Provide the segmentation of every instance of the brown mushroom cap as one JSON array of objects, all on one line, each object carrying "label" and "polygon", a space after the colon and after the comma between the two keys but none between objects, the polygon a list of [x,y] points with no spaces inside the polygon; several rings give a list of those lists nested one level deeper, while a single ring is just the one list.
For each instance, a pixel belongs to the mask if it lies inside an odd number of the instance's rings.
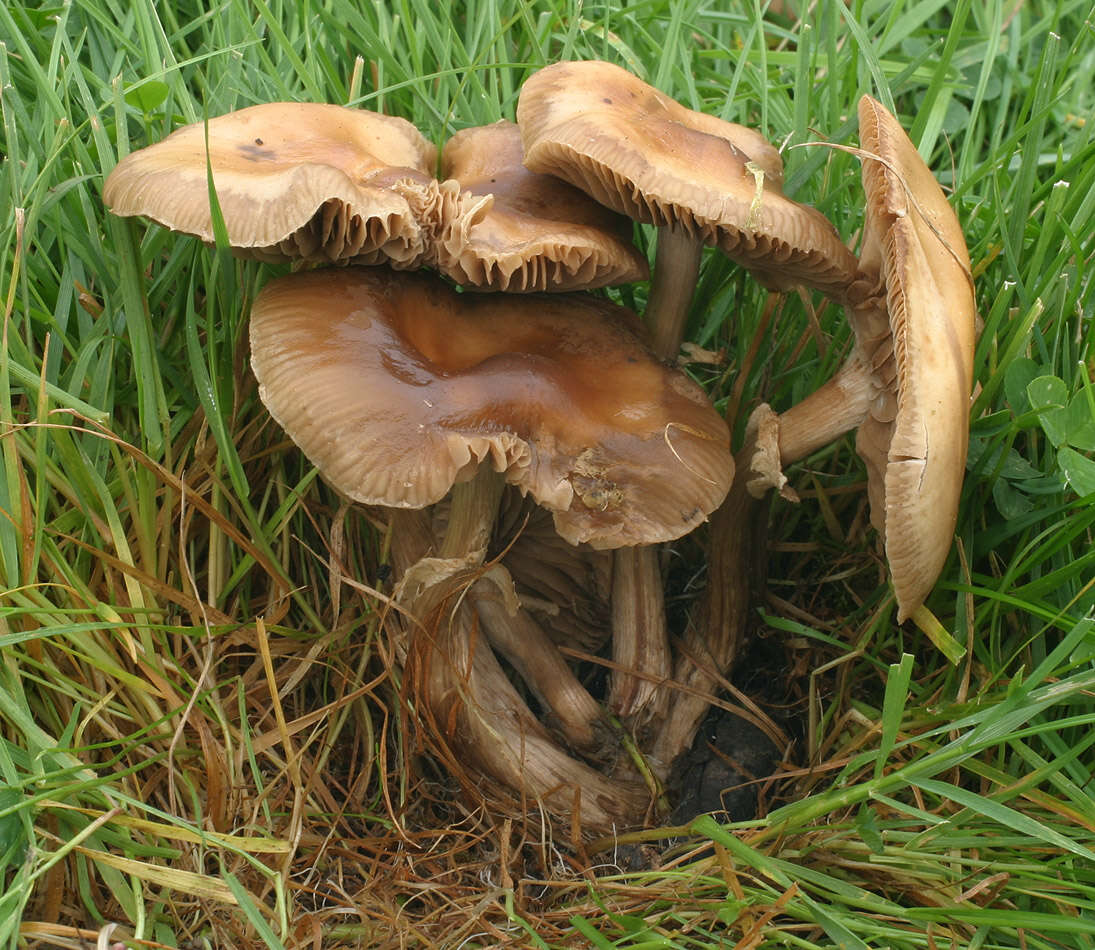
[{"label": "brown mushroom cap", "polygon": [[862,176],[867,199],[868,244],[864,249],[864,263],[877,260],[892,334],[896,382],[896,412],[872,415],[859,429],[857,447],[871,473],[872,519],[885,539],[901,620],[924,601],[943,566],[953,538],[968,446],[969,409],[972,381],[976,310],[968,253],[960,225],[935,178],[896,119],[878,101],[864,95],[859,104],[861,146],[878,159],[864,157]]},{"label": "brown mushroom cap", "polygon": [[262,397],[272,414],[336,488],[357,501],[399,507],[420,507],[437,501],[487,459],[510,482],[553,511],[558,532],[569,541],[611,547],[673,539],[693,529],[723,499],[733,475],[727,428],[698,385],[655,359],[639,340],[635,315],[604,301],[577,295],[505,296],[459,294],[432,276],[355,268],[293,275],[271,282],[257,297],[251,316],[252,361]]},{"label": "brown mushroom cap", "polygon": [[[750,269],[767,286],[782,290],[802,283],[841,298],[856,276],[856,261],[830,223],[815,209],[796,203],[782,194],[782,164],[777,151],[755,131],[687,109],[621,68],[606,62],[571,62],[552,65],[534,74],[522,88],[516,115],[524,141],[526,165],[534,171],[556,175],[583,189],[602,203],[637,220],[658,225],[679,225]],[[762,172],[762,187],[758,194],[757,174]]]},{"label": "brown mushroom cap", "polygon": [[442,176],[454,180],[473,195],[493,195],[493,205],[451,249],[443,247],[439,254],[439,269],[459,283],[480,288],[514,292],[588,289],[648,279],[647,260],[632,246],[632,223],[590,199],[586,194],[552,176],[534,174],[524,167],[520,132],[516,124],[504,120],[492,125],[465,129],[448,139],[442,151]]},{"label": "brown mushroom cap", "polygon": [[866,212],[860,279],[850,294],[849,315],[856,335],[855,349],[837,375],[810,396],[776,417],[767,411],[754,417],[764,443],[754,443],[742,468],[749,470],[750,492],[758,494],[785,483],[782,467],[805,456],[853,428],[857,428],[857,450],[867,466],[872,521],[884,539],[898,606],[898,620],[907,619],[920,607],[941,571],[953,538],[965,465],[976,328],[974,288],[962,229],[942,190],[898,122],[877,100],[864,96],[859,105]]},{"label": "brown mushroom cap", "polygon": [[[444,199],[433,176],[437,150],[406,120],[357,109],[314,103],[269,103],[246,108],[208,120],[208,158],[230,245],[248,255],[266,259],[299,258],[322,261],[373,263],[386,259],[398,266],[415,266],[429,253]],[[121,216],[144,215],[171,229],[214,241],[208,190],[206,124],[196,123],[177,130],[161,142],[127,155],[108,176],[102,197],[112,212]]]}]

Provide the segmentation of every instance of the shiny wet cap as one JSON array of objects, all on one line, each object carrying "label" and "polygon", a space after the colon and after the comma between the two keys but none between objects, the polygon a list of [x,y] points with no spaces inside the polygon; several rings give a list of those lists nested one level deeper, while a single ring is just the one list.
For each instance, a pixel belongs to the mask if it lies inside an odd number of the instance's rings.
[{"label": "shiny wet cap", "polygon": [[270,282],[254,301],[251,326],[252,363],[263,400],[275,418],[333,486],[351,498],[369,504],[414,508],[439,501],[455,482],[469,479],[484,461],[554,514],[557,531],[567,540],[603,548],[652,543],[679,537],[701,523],[725,496],[734,473],[726,425],[696,383],[656,359],[641,341],[638,320],[630,311],[586,295],[488,295],[457,293],[439,279],[423,273],[397,273],[384,268],[342,268],[293,275]]}]

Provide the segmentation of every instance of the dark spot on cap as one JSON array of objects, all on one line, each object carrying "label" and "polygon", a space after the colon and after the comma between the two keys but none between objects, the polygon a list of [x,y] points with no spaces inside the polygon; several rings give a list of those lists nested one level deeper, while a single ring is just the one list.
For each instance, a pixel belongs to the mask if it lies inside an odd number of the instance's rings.
[{"label": "dark spot on cap", "polygon": [[612,99],[608,97],[603,97],[602,102],[608,105],[612,105],[613,104],[613,100]]},{"label": "dark spot on cap", "polygon": [[254,140],[255,145],[260,146],[264,144],[262,139],[257,137]]},{"label": "dark spot on cap", "polygon": [[[273,161],[277,159],[277,155],[274,150],[262,148],[255,144],[245,144],[238,146],[238,150],[248,159],[255,162],[262,161]],[[256,139],[257,144],[262,140]]]}]

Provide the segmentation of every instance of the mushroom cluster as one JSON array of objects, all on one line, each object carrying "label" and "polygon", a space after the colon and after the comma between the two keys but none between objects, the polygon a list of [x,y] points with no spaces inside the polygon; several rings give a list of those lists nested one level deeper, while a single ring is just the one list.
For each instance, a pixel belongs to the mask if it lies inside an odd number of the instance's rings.
[{"label": "mushroom cluster", "polygon": [[[784,195],[780,154],[756,132],[685,108],[615,65],[578,61],[540,69],[521,89],[516,121],[460,131],[438,152],[410,123],[362,110],[307,103],[262,104],[187,127],[121,161],[104,184],[104,200],[114,214],[140,215],[208,242],[215,240],[213,194],[233,251],[245,256],[298,262],[297,272],[268,283],[251,313],[251,361],[261,397],[273,416],[338,492],[355,502],[388,508],[401,623],[397,651],[409,697],[436,754],[479,791],[488,777],[521,809],[540,808],[591,834],[634,825],[659,812],[660,782],[689,743],[732,657],[744,616],[744,522],[757,496],[784,483],[783,467],[854,426],[869,475],[872,518],[885,542],[901,620],[929,593],[951,543],[964,458],[974,325],[972,284],[961,230],[941,191],[894,118],[869,97],[859,104],[868,213],[858,260],[824,216]],[[734,463],[727,424],[676,361],[703,247],[715,246],[774,290],[805,286],[847,309],[857,347],[836,379],[780,416],[761,406]],[[710,518],[712,578],[677,651],[668,637],[656,545],[680,538]],[[647,279],[647,261],[632,244],[633,221],[656,225],[659,236],[646,321],[588,290]],[[609,652],[607,684],[600,696],[570,657]],[[940,516],[929,522],[914,501]]]}]

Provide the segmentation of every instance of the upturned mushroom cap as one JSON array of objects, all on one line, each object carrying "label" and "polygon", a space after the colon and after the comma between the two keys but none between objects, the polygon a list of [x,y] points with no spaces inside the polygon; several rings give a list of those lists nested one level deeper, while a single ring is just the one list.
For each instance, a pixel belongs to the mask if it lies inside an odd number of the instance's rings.
[{"label": "upturned mushroom cap", "polygon": [[442,152],[442,177],[455,180],[471,195],[493,195],[493,206],[462,235],[449,246],[439,248],[439,269],[459,283],[485,289],[517,292],[589,289],[648,279],[648,263],[631,242],[632,223],[590,199],[588,195],[552,176],[534,174],[524,167],[520,132],[516,124],[505,121],[460,131],[447,141]]},{"label": "upturned mushroom cap", "polygon": [[251,322],[252,361],[262,397],[274,417],[335,487],[357,501],[397,507],[420,507],[440,500],[456,481],[467,479],[483,460],[554,513],[557,530],[566,540],[609,547],[669,540],[692,530],[723,499],[733,475],[727,428],[700,388],[682,374],[660,364],[640,342],[635,315],[608,302],[578,295],[508,296],[458,294],[430,275],[355,268],[298,274],[271,282],[256,299]]},{"label": "upturned mushroom cap", "polygon": [[529,169],[562,177],[611,208],[638,220],[659,226],[676,224],[746,266],[767,286],[783,290],[801,283],[840,298],[856,276],[856,261],[830,223],[816,210],[797,203],[782,194],[782,164],[778,152],[756,131],[687,109],[626,71],[609,63],[592,61],[554,64],[537,72],[522,87],[517,113]]},{"label": "upturned mushroom cap", "polygon": [[935,178],[896,119],[878,101],[864,95],[859,104],[861,146],[874,157],[864,157],[862,175],[867,201],[867,238],[863,255],[864,269],[877,266],[892,334],[896,397],[893,413],[875,412],[859,427],[857,448],[869,469],[872,520],[883,535],[902,621],[923,602],[941,571],[953,538],[968,446],[969,409],[972,381],[976,310],[968,253],[960,225]]},{"label": "upturned mushroom cap", "polygon": [[127,155],[108,176],[102,195],[111,212],[123,216],[143,215],[169,228],[212,242],[214,238],[207,178],[207,156],[231,247],[246,255],[260,258],[372,263],[385,259],[397,266],[417,266],[429,254],[443,215],[454,216],[441,205],[458,201],[459,190],[451,184],[445,194],[432,175],[437,151],[410,123],[402,119],[334,105],[306,103],[269,103],[246,108],[208,120],[208,153],[205,123],[182,127],[161,142]]}]

